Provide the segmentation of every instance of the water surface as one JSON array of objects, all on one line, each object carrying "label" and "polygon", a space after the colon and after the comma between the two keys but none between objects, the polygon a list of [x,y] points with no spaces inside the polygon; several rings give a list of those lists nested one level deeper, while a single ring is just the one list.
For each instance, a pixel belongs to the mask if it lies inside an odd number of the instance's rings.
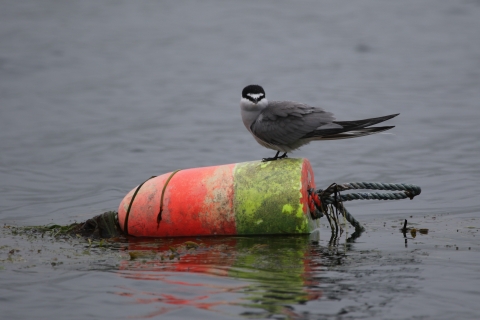
[{"label": "water surface", "polygon": [[[422,194],[412,201],[347,203],[347,207],[367,228],[367,233],[350,243],[346,234],[331,244],[329,230],[323,225],[318,243],[306,237],[193,240],[205,246],[162,261],[167,252],[165,240],[134,243],[116,243],[100,247],[80,239],[62,241],[11,234],[11,229],[2,229],[0,248],[0,301],[3,318],[126,318],[130,317],[211,318],[273,317],[284,318],[478,318],[479,275],[478,215],[480,211],[480,105],[480,2],[472,0],[452,1],[302,1],[225,2],[213,1],[85,1],[69,2],[43,1],[0,1],[0,223],[21,226],[82,221],[107,210],[115,210],[125,194],[148,177],[179,169],[255,160],[274,154],[255,143],[242,124],[238,105],[242,88],[251,82],[263,85],[269,99],[299,101],[326,108],[343,121],[401,112],[400,116],[388,122],[397,127],[388,133],[352,140],[311,144],[290,155],[310,159],[319,188],[334,182],[362,181],[405,182],[422,186]],[[428,235],[409,236],[407,242],[398,230],[406,218],[414,226],[429,228]],[[151,252],[141,259],[131,261],[130,251]]]}]

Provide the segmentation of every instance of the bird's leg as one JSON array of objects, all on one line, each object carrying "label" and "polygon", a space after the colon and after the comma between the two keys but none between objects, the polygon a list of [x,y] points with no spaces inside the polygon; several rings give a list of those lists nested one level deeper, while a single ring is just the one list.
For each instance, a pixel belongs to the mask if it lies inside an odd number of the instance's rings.
[{"label": "bird's leg", "polygon": [[276,155],[274,157],[270,158],[263,158],[262,161],[263,162],[273,161],[279,159],[278,154],[279,156],[280,151],[277,151]]},{"label": "bird's leg", "polygon": [[288,158],[286,151],[282,156],[278,157],[278,159],[281,159]]}]

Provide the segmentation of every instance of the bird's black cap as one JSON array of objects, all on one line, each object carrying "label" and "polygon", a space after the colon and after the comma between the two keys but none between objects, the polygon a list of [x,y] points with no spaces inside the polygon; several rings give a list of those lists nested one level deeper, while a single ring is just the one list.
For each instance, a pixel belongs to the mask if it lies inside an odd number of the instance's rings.
[{"label": "bird's black cap", "polygon": [[263,88],[261,86],[257,85],[249,85],[245,87],[242,92],[242,97],[245,98],[249,99],[249,96],[246,95],[250,94],[263,94],[265,97],[265,92]]}]

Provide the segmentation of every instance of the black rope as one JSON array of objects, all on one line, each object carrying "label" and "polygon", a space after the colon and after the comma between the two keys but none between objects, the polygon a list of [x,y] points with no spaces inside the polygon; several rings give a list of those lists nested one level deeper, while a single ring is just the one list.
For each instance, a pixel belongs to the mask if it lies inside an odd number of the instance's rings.
[{"label": "black rope", "polygon": [[156,176],[152,176],[146,180],[139,185],[136,189],[132,197],[127,210],[126,215],[124,222],[124,228],[123,228],[125,235],[129,236],[128,235],[128,221],[131,208],[135,198],[140,189],[143,185],[145,183],[153,178],[157,177]]},{"label": "black rope", "polygon": [[157,216],[157,229],[159,226],[159,224],[162,219],[163,206],[164,196],[167,186],[170,181],[175,174],[181,170],[182,169],[178,169],[170,174],[170,175],[166,181],[162,190],[159,212]]},{"label": "black rope", "polygon": [[[124,222],[124,228],[123,228],[125,235],[128,235],[128,222],[131,209],[131,208],[136,197],[141,188],[145,183],[153,178],[157,177],[156,176],[152,176],[146,180],[139,185],[136,189],[131,199],[127,210],[126,215]],[[180,169],[173,172],[172,172],[166,181],[162,191],[160,202],[159,212],[157,216],[157,229],[159,225],[159,224],[162,219],[163,205],[165,191],[168,184],[174,175],[182,169]]]},{"label": "black rope", "polygon": [[[372,182],[353,182],[349,183],[339,184],[334,183],[324,190],[318,189],[316,192],[320,198],[323,206],[319,209],[326,215],[333,232],[332,219],[335,224],[335,232],[338,232],[339,211],[343,213],[347,221],[351,223],[355,228],[356,232],[362,232],[364,228],[348,211],[343,204],[344,201],[360,200],[369,200],[373,199],[380,200],[397,200],[409,198],[412,199],[421,193],[421,188],[417,186],[409,184],[395,184]],[[340,194],[340,191],[352,190],[353,189],[388,190],[401,191],[404,192],[380,193],[356,193]],[[331,210],[332,217],[329,217],[328,209],[328,205],[333,205],[335,209],[336,220],[333,214],[333,210]]]}]

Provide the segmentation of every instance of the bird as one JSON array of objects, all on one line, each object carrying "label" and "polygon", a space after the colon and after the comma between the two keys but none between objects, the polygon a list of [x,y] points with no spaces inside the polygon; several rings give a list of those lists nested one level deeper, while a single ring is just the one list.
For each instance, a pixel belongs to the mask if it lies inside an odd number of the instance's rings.
[{"label": "bird", "polygon": [[350,121],[337,121],[332,113],[319,107],[315,107],[302,103],[290,101],[268,101],[264,89],[259,85],[252,84],[245,87],[242,91],[242,97],[240,102],[241,114],[244,125],[260,145],[277,151],[274,157],[262,158],[264,162],[287,158],[287,154],[313,141],[320,140],[333,140],[359,137],[381,132],[394,128],[393,126],[369,127],[398,116],[399,113],[381,117]]}]

